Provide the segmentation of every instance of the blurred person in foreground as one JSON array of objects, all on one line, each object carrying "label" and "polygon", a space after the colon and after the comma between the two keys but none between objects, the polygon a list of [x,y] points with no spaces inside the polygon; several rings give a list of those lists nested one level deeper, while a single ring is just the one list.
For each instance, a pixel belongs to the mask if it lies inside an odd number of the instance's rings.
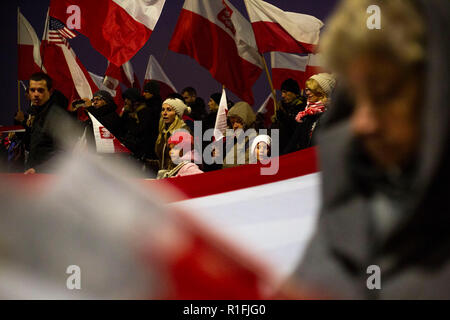
[{"label": "blurred person in foreground", "polygon": [[[319,133],[320,154],[322,173],[322,206],[316,231],[289,285],[296,284],[304,288],[317,289],[328,296],[339,298],[372,299],[409,299],[450,298],[450,207],[448,197],[450,188],[449,115],[449,47],[448,43],[450,2],[446,0],[397,0],[385,1],[363,0],[348,0],[343,2],[329,22],[327,32],[322,38],[321,49],[327,64],[338,76],[340,81],[330,109],[323,119]],[[366,8],[375,4],[381,8],[381,29],[368,29]],[[373,266],[379,267],[379,288],[369,289],[376,280],[370,278],[374,273]]]}]

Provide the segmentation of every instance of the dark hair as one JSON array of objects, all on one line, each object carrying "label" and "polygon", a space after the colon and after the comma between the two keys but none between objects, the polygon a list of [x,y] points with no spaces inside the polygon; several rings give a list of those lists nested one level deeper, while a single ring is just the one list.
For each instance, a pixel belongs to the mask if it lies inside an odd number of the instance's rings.
[{"label": "dark hair", "polygon": [[188,87],[184,88],[181,92],[181,94],[182,94],[186,92],[190,95],[193,96],[191,95],[195,95],[196,97],[197,93],[196,90],[192,87]]},{"label": "dark hair", "polygon": [[52,88],[52,80],[50,76],[43,72],[39,72],[32,74],[29,80],[38,81],[44,80],[46,81],[47,89],[50,91]]}]

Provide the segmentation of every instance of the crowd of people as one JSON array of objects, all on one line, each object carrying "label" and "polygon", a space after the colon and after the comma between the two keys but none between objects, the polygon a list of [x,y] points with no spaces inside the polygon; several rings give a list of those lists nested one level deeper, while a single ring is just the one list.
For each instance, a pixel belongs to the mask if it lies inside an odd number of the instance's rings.
[{"label": "crowd of people", "polygon": [[[123,109],[117,106],[114,98],[108,90],[100,90],[94,93],[92,99],[84,97],[71,103],[57,90],[53,88],[52,78],[42,72],[31,75],[27,94],[31,105],[26,113],[18,112],[15,117],[15,124],[22,125],[26,133],[10,134],[2,140],[2,157],[8,171],[31,173],[52,171],[49,160],[65,149],[59,143],[61,132],[55,131],[64,121],[75,122],[83,129],[74,132],[83,132],[88,145],[94,152],[96,147],[91,115],[130,151],[129,155],[140,167],[146,177],[151,178],[169,177],[206,172],[239,165],[270,160],[272,143],[279,143],[280,155],[307,148],[314,144],[314,133],[322,115],[328,108],[331,93],[335,85],[335,78],[330,74],[322,73],[312,76],[306,83],[306,90],[301,90],[297,81],[290,78],[285,80],[281,87],[281,100],[277,104],[276,112],[269,127],[264,126],[264,114],[258,113],[245,101],[227,102],[227,121],[229,134],[222,141],[225,150],[218,146],[218,141],[204,141],[203,137],[206,130],[214,130],[221,97],[221,93],[211,93],[207,106],[193,87],[186,87],[179,93],[172,93],[163,100],[160,94],[159,82],[155,81],[146,82],[142,90],[135,88],[127,88],[122,95],[124,103]],[[280,133],[280,141],[272,142],[270,132],[276,128]],[[269,134],[255,140],[260,129],[266,129]],[[184,170],[187,163],[195,164],[195,170]],[[201,128],[200,137],[195,136],[195,124]],[[216,144],[209,153],[205,151],[210,143]],[[183,147],[182,154],[177,153],[181,144]]]}]

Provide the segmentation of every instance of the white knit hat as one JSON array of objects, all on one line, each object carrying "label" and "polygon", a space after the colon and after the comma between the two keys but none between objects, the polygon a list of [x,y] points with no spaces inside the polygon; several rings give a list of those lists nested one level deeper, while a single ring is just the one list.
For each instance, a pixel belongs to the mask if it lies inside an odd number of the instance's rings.
[{"label": "white knit hat", "polygon": [[336,82],[335,78],[332,74],[326,73],[320,73],[310,77],[310,79],[314,79],[320,86],[329,98],[335,86]]},{"label": "white knit hat", "polygon": [[179,117],[181,119],[184,114],[190,114],[191,112],[191,108],[187,106],[186,105],[183,101],[177,98],[167,98],[163,103],[163,104],[167,104],[174,108],[174,109],[176,113]]}]

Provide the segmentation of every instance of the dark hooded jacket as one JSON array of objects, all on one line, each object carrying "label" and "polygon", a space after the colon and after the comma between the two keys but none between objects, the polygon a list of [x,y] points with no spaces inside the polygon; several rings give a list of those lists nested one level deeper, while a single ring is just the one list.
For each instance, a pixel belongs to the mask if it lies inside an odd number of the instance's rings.
[{"label": "dark hooded jacket", "polygon": [[62,151],[62,148],[58,142],[57,139],[58,134],[61,134],[59,130],[65,121],[70,121],[68,113],[65,109],[67,105],[67,100],[59,91],[55,90],[48,101],[43,106],[35,107],[33,112],[34,118],[32,126],[29,129],[29,154],[25,169],[34,168],[38,173],[51,171],[51,165],[49,161]]},{"label": "dark hooded jacket", "polygon": [[[428,299],[450,299],[450,142],[449,73],[449,44],[447,39],[449,32],[450,3],[446,0],[420,0],[420,5],[427,25],[426,32],[427,42],[424,103],[421,121],[421,134],[418,151],[411,166],[399,177],[392,179],[377,171],[364,154],[350,133],[349,119],[352,107],[342,89],[337,90],[332,106],[322,120],[319,135],[320,154],[322,173],[322,206],[316,231],[292,280],[303,286],[313,288],[335,298]],[[381,290],[369,290],[367,284],[370,274],[367,270],[370,265],[379,266],[381,273]],[[380,228],[380,221],[375,212],[388,213],[390,221],[386,228]],[[385,210],[374,207],[380,197],[390,204]]]}]

